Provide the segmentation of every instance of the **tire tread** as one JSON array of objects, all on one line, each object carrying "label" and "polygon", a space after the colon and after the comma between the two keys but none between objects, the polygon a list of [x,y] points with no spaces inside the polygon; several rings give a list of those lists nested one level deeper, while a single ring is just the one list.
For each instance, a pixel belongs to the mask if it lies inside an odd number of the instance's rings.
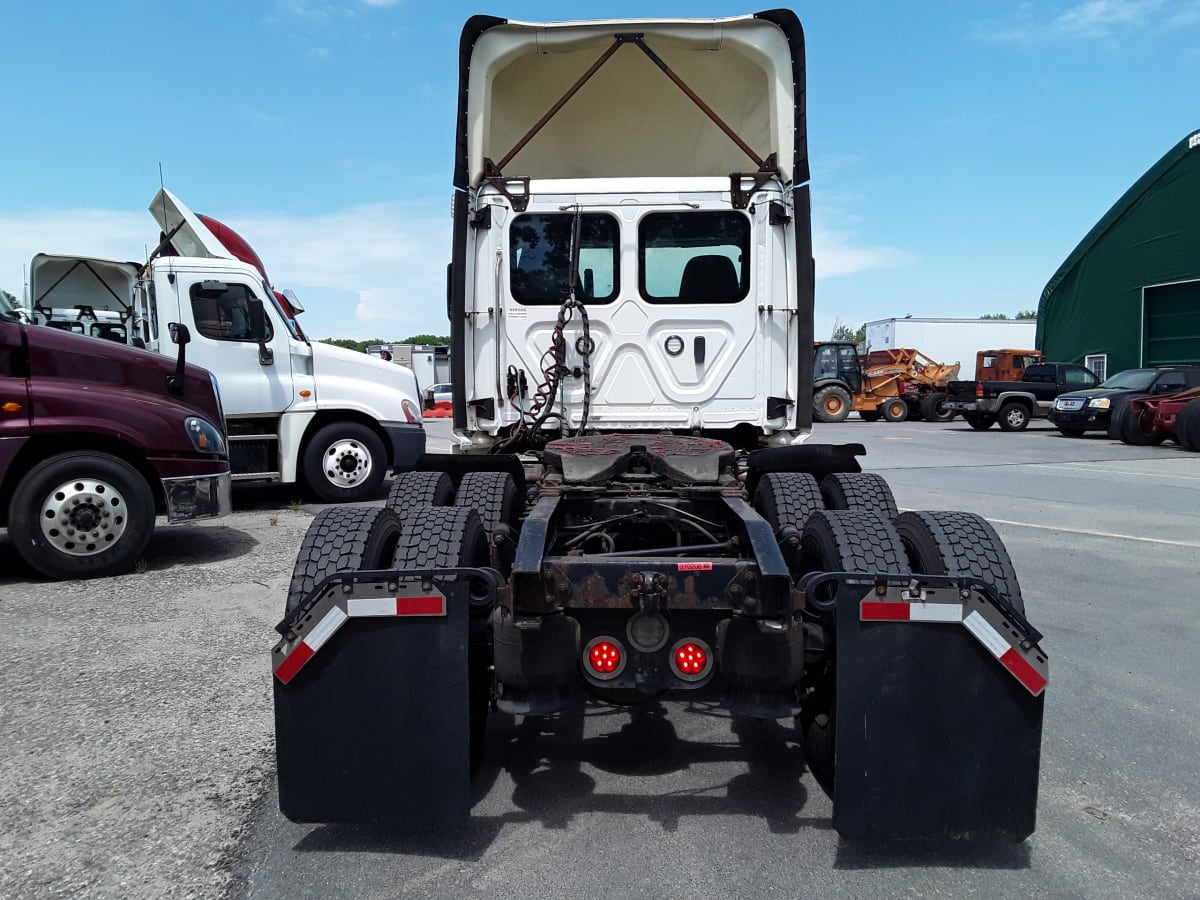
[{"label": "tire tread", "polygon": [[285,612],[291,612],[320,581],[334,572],[387,567],[393,548],[401,533],[400,522],[390,510],[380,507],[330,507],[320,511],[307,529],[296,558],[285,606]]}]

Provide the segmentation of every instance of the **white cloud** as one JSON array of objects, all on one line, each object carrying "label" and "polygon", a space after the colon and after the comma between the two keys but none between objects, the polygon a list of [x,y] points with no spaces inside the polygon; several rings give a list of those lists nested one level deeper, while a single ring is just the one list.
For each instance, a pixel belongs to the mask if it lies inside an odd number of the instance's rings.
[{"label": "white cloud", "polygon": [[816,262],[816,274],[817,280],[855,274],[871,270],[908,265],[915,261],[915,257],[904,250],[885,246],[857,245],[851,233],[833,231],[814,225],[813,234],[813,255]]},{"label": "white cloud", "polygon": [[975,32],[983,39],[1001,42],[1033,44],[1056,39],[1113,40],[1134,30],[1159,27],[1180,27],[1200,21],[1200,7],[1195,0],[1084,0],[1054,15],[1043,6],[1027,3],[1020,4],[1013,20],[994,20],[979,24]]},{"label": "white cloud", "polygon": [[[307,307],[301,321],[311,336],[400,339],[415,333],[448,333],[444,301],[446,266],[450,258],[451,221],[448,214],[437,216],[380,203],[309,218],[261,213],[222,216],[223,220],[251,242],[278,288],[293,288]],[[0,214],[0,287],[22,297],[24,264],[40,252],[142,261],[157,242],[158,230],[148,213],[127,213],[104,210],[57,210]]]},{"label": "white cloud", "polygon": [[1084,37],[1108,37],[1114,30],[1144,25],[1158,15],[1163,5],[1159,0],[1089,0],[1066,11],[1053,20],[1053,29],[1065,35]]},{"label": "white cloud", "polygon": [[55,210],[13,214],[0,211],[0,288],[22,298],[28,263],[36,253],[84,254],[100,258],[135,261],[143,260],[153,245],[146,247],[147,241],[157,242],[157,231],[148,214],[118,213],[105,210]]}]

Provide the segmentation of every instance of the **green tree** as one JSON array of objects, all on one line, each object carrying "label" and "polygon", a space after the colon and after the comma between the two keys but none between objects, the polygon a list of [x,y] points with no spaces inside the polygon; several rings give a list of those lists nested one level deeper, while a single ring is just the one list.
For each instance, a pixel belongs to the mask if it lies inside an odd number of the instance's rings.
[{"label": "green tree", "polygon": [[449,336],[439,336],[428,334],[421,334],[407,338],[397,343],[410,344],[420,344],[447,345],[451,342]]},{"label": "green tree", "polygon": [[984,314],[979,318],[987,320],[1006,320],[1010,317],[1004,313],[990,313],[988,314]]},{"label": "green tree", "polygon": [[866,335],[865,323],[856,330],[842,322],[839,317],[835,317],[833,329],[831,335],[830,340],[835,341],[847,341],[857,343],[865,343]]},{"label": "green tree", "polygon": [[1015,318],[1019,320],[1028,320],[1037,318],[1037,311],[1033,309],[1020,310],[1016,315]]}]

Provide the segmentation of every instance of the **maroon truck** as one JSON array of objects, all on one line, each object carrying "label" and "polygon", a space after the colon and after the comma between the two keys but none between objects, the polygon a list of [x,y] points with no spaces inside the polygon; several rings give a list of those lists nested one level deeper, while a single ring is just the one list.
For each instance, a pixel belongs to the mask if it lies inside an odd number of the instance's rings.
[{"label": "maroon truck", "polygon": [[0,520],[20,557],[41,574],[58,579],[99,577],[126,570],[140,558],[151,537],[157,514],[172,522],[227,515],[231,507],[231,478],[223,416],[215,379],[206,369],[185,363],[186,328],[171,328],[180,353],[175,362],[150,352],[42,326],[26,325],[0,300]]}]

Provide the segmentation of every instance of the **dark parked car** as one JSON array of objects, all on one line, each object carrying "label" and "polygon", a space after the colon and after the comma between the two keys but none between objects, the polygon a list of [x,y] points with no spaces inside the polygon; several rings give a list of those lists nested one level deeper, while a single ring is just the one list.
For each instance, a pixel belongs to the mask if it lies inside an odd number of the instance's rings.
[{"label": "dark parked car", "polygon": [[1200,386],[1200,366],[1166,366],[1166,367],[1131,369],[1113,376],[1094,388],[1065,393],[1057,397],[1048,417],[1064,436],[1078,437],[1088,430],[1107,430],[1113,413],[1121,404],[1134,397],[1174,393],[1189,388]]}]

